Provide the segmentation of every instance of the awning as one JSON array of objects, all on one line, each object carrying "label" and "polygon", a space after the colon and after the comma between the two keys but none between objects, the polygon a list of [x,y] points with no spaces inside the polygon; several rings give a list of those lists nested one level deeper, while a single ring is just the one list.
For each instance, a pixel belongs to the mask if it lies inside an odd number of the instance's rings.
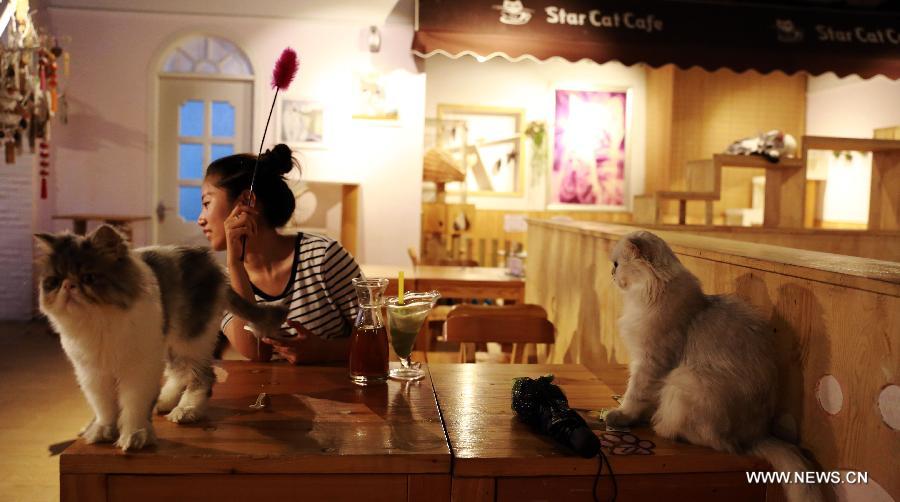
[{"label": "awning", "polygon": [[570,61],[589,59],[599,63],[616,60],[627,65],[643,63],[656,67],[672,63],[682,68],[698,66],[711,71],[724,67],[740,72],[751,69],[766,73],[776,70],[791,74],[802,70],[814,75],[832,71],[839,76],[856,74],[866,78],[881,74],[893,79],[900,79],[900,16],[895,12],[731,4],[683,1],[529,0],[417,0],[417,31],[413,43],[413,52],[422,57],[442,54],[451,57],[471,55],[481,58],[502,57],[512,60],[560,57]]}]

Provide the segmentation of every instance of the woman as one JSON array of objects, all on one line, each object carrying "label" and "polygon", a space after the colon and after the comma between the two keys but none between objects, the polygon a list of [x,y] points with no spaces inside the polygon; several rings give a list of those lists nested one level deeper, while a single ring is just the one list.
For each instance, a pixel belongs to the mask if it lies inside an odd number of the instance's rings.
[{"label": "woman", "polygon": [[[249,154],[238,154],[221,158],[209,164],[202,187],[202,208],[198,222],[214,250],[226,250],[226,264],[232,288],[240,295],[251,301],[286,301],[290,311],[285,328],[290,336],[287,340],[264,338],[260,344],[252,333],[244,329],[246,321],[228,312],[223,318],[222,331],[237,351],[247,358],[256,361],[268,361],[276,354],[294,364],[347,360],[349,339],[357,309],[355,291],[350,281],[361,275],[359,267],[352,256],[337,242],[325,237],[310,234],[282,235],[276,231],[290,220],[295,208],[295,198],[283,178],[296,164],[289,147],[280,143],[260,157],[252,196],[255,200],[254,207],[250,207],[250,186],[256,157]],[[243,238],[247,238],[245,256],[241,259]]]}]

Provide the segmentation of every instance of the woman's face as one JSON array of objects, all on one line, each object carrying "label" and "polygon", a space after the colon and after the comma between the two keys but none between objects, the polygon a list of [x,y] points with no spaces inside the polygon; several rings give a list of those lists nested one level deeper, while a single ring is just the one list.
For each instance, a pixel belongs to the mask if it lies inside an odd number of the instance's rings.
[{"label": "woman's face", "polygon": [[203,229],[204,234],[209,241],[213,250],[221,251],[226,249],[226,238],[224,226],[224,222],[231,212],[234,206],[234,202],[229,200],[226,191],[215,185],[216,179],[207,177],[201,187],[201,212],[196,223]]}]

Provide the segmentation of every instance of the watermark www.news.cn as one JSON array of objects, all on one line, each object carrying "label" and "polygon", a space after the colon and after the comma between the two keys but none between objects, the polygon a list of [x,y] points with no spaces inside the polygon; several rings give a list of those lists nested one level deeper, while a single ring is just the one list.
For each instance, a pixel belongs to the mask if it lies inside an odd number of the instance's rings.
[{"label": "watermark www.news.cn", "polygon": [[747,480],[749,484],[757,484],[761,483],[766,484],[839,484],[843,483],[850,484],[868,484],[868,473],[857,471],[830,471],[818,472],[814,471],[788,472],[756,471],[754,472],[746,472]]}]

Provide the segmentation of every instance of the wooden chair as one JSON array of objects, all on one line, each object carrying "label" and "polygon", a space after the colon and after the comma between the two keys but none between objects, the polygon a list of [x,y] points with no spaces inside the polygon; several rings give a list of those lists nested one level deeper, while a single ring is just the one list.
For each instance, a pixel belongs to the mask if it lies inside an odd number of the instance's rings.
[{"label": "wooden chair", "polygon": [[[541,343],[552,344],[555,340],[555,330],[553,325],[547,318],[547,313],[541,306],[529,304],[502,306],[472,305],[467,304],[454,306],[448,313],[444,329],[446,340],[460,343],[460,362],[468,362],[468,344],[495,342],[500,343],[513,343],[513,349],[510,363],[527,362],[526,345]],[[471,356],[473,362],[475,357],[473,348]]]}]

